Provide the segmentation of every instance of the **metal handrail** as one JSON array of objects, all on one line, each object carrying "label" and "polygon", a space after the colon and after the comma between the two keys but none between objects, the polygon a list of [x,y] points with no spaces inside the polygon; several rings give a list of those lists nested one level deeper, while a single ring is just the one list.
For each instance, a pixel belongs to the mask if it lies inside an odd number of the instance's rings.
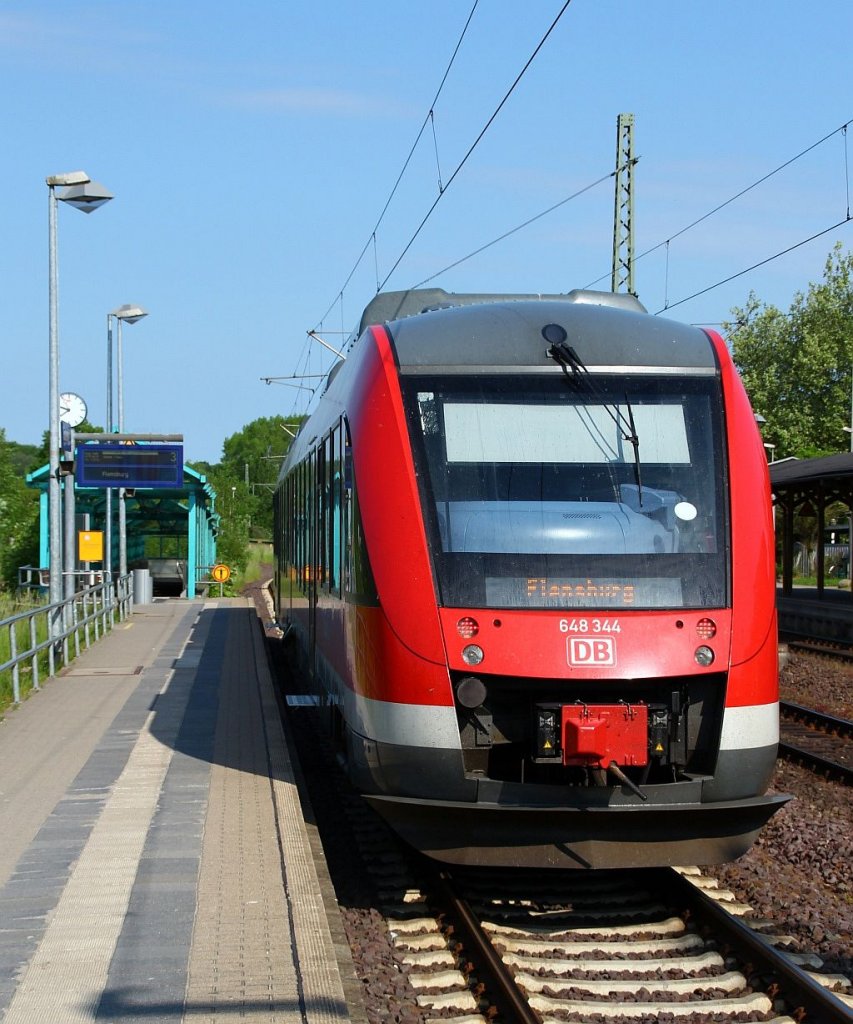
[{"label": "metal handrail", "polygon": [[[116,576],[114,584],[102,583],[84,589],[64,600],[22,611],[0,621],[0,636],[5,629],[10,657],[0,665],[0,672],[11,670],[13,702],[17,705],[21,700],[21,665],[29,660],[32,688],[39,691],[41,683],[39,658],[43,651],[47,653],[49,678],[80,654],[81,645],[87,649],[119,621],[125,621],[132,609],[132,576]],[[25,650],[18,650],[19,629],[22,622],[27,622],[28,645]],[[43,617],[43,624],[39,627],[39,617]]]}]

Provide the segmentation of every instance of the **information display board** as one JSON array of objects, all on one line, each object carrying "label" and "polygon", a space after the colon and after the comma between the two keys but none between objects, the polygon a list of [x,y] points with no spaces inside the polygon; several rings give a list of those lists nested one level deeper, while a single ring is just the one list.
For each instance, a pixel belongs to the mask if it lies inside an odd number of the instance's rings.
[{"label": "information display board", "polygon": [[76,469],[75,478],[78,487],[99,488],[117,487],[130,488],[179,488],[183,486],[183,446],[170,444],[82,444],[77,447]]}]

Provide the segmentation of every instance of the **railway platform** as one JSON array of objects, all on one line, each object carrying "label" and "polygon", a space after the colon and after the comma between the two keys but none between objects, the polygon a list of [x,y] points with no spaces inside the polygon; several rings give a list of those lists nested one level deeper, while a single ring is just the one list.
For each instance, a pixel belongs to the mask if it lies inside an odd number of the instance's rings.
[{"label": "railway platform", "polygon": [[309,814],[304,816],[256,613],[245,599],[162,600],[141,608],[0,723],[0,1018],[6,1024],[124,1022],[344,1022],[360,1018],[347,948]]},{"label": "railway platform", "polygon": [[777,588],[777,604],[780,633],[805,636],[848,644],[853,643],[853,601],[850,590],[827,589],[822,592],[810,587],[796,587],[788,594]]}]

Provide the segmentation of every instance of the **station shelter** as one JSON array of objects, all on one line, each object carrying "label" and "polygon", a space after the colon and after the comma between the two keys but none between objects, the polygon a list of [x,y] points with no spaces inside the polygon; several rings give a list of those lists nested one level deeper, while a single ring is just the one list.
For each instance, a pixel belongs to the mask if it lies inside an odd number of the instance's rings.
[{"label": "station shelter", "polygon": [[[215,510],[216,493],[204,475],[184,464],[182,488],[137,487],[126,491],[126,544],[128,569],[149,568],[156,589],[159,577],[174,587],[179,582],[179,592],[188,597],[194,596],[216,561],[216,541],[221,516]],[[107,488],[78,486],[70,475],[63,478],[66,486],[74,485],[76,533],[105,530]],[[26,477],[27,486],[40,490],[40,522],[39,565],[49,566],[49,521],[48,488],[49,466],[45,465]],[[111,566],[114,574],[119,570],[118,488],[112,488]],[[79,571],[97,573],[105,567],[103,562],[84,562],[79,557],[74,560]]]},{"label": "station shelter", "polygon": [[769,468],[772,493],[777,511],[777,556],[780,586],[777,592],[780,632],[807,633],[826,639],[853,641],[853,589],[851,585],[851,519],[853,515],[853,452],[824,457],[801,460],[793,458],[771,463]]}]

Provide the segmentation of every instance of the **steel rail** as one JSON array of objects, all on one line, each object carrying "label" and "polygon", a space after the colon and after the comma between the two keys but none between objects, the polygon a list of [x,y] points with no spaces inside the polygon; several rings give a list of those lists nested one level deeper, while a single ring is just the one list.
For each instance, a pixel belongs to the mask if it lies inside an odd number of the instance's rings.
[{"label": "steel rail", "polygon": [[836,762],[810,751],[781,741],[778,745],[778,755],[784,759],[795,763],[799,763],[817,773],[824,774],[838,779],[848,785],[853,785],[853,767]]},{"label": "steel rail", "polygon": [[838,716],[834,716],[790,701],[780,701],[780,711],[784,716],[816,726],[828,733],[835,733],[841,736],[853,736],[853,721]]},{"label": "steel rail", "polygon": [[832,641],[801,634],[782,641],[792,650],[798,650],[822,656],[831,657],[846,661],[853,661],[853,645],[839,641]]},{"label": "steel rail", "polygon": [[460,934],[463,947],[470,947],[478,976],[484,981],[487,997],[499,1012],[502,1018],[517,1024],[541,1024],[541,1018],[533,1009],[515,982],[513,976],[488,937],[465,899],[456,892],[452,877],[446,869],[429,872],[430,883],[450,912],[450,921],[453,925],[456,933]]},{"label": "steel rail", "polygon": [[758,973],[772,975],[789,1009],[789,1014],[796,1020],[805,1019],[823,1024],[850,1024],[853,1014],[845,1003],[758,934],[674,870],[659,869],[658,874],[662,885],[685,905],[694,919],[710,928],[717,940],[721,939]]}]

